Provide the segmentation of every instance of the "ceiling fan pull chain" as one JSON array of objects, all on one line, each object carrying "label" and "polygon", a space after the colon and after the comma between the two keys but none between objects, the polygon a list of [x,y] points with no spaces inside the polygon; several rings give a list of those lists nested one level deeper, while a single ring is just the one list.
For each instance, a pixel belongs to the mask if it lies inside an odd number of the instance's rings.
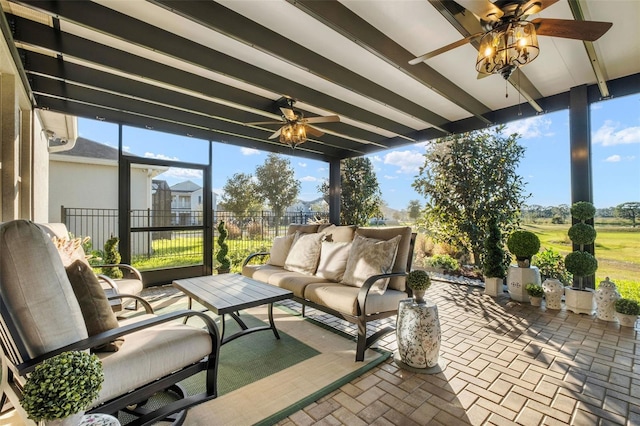
[{"label": "ceiling fan pull chain", "polygon": [[508,81],[509,80],[505,79],[505,98],[508,98]]}]

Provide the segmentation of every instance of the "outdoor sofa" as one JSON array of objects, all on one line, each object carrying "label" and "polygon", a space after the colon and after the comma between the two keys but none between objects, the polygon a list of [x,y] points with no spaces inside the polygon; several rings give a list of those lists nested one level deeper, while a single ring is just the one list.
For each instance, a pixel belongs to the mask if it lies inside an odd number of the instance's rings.
[{"label": "outdoor sofa", "polygon": [[[321,225],[303,225],[293,224],[288,227],[287,235],[275,238],[270,252],[254,253],[245,260],[241,273],[247,277],[292,291],[295,300],[303,305],[303,316],[305,307],[310,306],[357,325],[356,361],[363,361],[366,349],[383,336],[395,330],[391,325],[367,336],[367,322],[397,315],[399,301],[408,298],[411,294],[405,283],[405,277],[411,266],[416,234],[408,227],[368,227]],[[263,263],[256,264],[257,259]]]}]

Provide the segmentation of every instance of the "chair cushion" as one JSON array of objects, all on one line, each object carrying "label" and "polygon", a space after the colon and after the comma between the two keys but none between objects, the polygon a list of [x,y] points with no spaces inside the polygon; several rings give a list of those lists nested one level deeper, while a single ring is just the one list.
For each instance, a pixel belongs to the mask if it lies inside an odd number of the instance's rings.
[{"label": "chair cushion", "polygon": [[324,233],[317,233],[305,234],[297,232],[284,264],[284,269],[308,275],[314,275],[317,269]]},{"label": "chair cushion", "polygon": [[[357,298],[360,288],[348,286],[338,283],[313,283],[306,286],[304,294],[304,297],[310,301],[335,310],[342,313],[355,316],[358,315],[357,308],[358,303]],[[382,295],[369,293],[366,304],[365,311],[366,314],[373,314],[379,312],[397,312],[399,301],[408,298],[407,293],[388,289]]]},{"label": "chair cushion", "polygon": [[270,255],[267,264],[278,266],[284,266],[286,259],[293,241],[295,237],[295,234],[291,234],[285,236],[275,237],[270,251]]},{"label": "chair cushion", "polygon": [[[81,260],[76,260],[66,268],[66,272],[81,309],[89,337],[118,327],[118,322],[109,302],[101,285],[92,269]],[[112,352],[117,351],[122,344],[123,338],[122,338],[93,349],[96,351],[105,351]]]},{"label": "chair cushion", "polygon": [[315,275],[329,280],[338,282],[342,280],[345,270],[351,247],[351,242],[330,242],[324,241],[322,243],[320,257],[318,267]]},{"label": "chair cushion", "polygon": [[[368,238],[356,234],[353,241],[347,262],[343,278],[341,282],[347,285],[357,287],[361,287],[368,278],[374,275],[390,273],[396,257],[397,249],[401,237],[398,235],[387,241]],[[389,278],[380,280],[373,284],[370,291],[379,294],[383,294],[387,286]]]},{"label": "chair cushion", "polygon": [[260,265],[247,265],[243,266],[242,271],[242,275],[262,282],[267,283],[268,282],[268,278],[271,274],[280,273],[284,271],[283,267],[279,266],[272,265],[266,264]]},{"label": "chair cushion", "polygon": [[306,286],[312,283],[326,282],[326,279],[312,275],[307,275],[296,272],[288,271],[284,270],[279,273],[270,274],[268,278],[267,283],[293,292],[294,296],[303,297]]}]

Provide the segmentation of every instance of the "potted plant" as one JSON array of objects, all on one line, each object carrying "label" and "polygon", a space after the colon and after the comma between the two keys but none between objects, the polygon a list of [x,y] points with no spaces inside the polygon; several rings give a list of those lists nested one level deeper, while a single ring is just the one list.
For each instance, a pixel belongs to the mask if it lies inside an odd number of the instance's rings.
[{"label": "potted plant", "polygon": [[426,290],[430,287],[431,283],[430,277],[426,271],[422,270],[413,270],[408,273],[406,280],[407,285],[412,291],[414,299],[416,303],[425,303],[424,297]]},{"label": "potted plant", "polygon": [[50,358],[37,365],[35,369],[28,377],[23,390],[23,398],[20,403],[27,413],[29,418],[37,422],[44,420],[46,425],[77,425],[89,404],[96,399],[102,386],[104,379],[101,362],[96,355],[81,351],[69,351]]},{"label": "potted plant", "polygon": [[593,290],[584,288],[584,279],[594,274],[597,269],[598,265],[597,261],[593,255],[585,250],[585,246],[594,243],[596,236],[596,232],[594,228],[585,222],[590,219],[595,215],[595,208],[591,203],[582,201],[574,203],[571,208],[572,217],[576,223],[569,229],[568,234],[573,243],[580,248],[568,254],[565,258],[565,267],[574,277],[574,285],[565,288],[565,304],[568,310],[578,313],[593,314],[595,310],[595,302]]},{"label": "potted plant", "polygon": [[615,301],[615,307],[616,315],[619,321],[622,326],[634,327],[640,313],[640,303],[632,299],[626,298],[621,298]]},{"label": "potted plant", "polygon": [[542,298],[544,294],[544,291],[541,285],[536,283],[528,283],[525,288],[529,297],[530,301],[533,306],[541,306]]},{"label": "potted plant", "polygon": [[504,279],[506,275],[505,256],[505,252],[503,248],[502,235],[497,222],[494,218],[490,223],[487,237],[484,242],[485,256],[483,264],[483,272],[485,284],[485,294],[496,297],[503,292]]},{"label": "potted plant", "polygon": [[540,273],[537,267],[531,267],[531,258],[540,250],[540,240],[533,232],[522,230],[516,230],[507,238],[507,246],[510,253],[516,257],[518,266],[510,266],[507,275],[507,285],[510,297],[516,301],[525,302],[529,302],[529,297],[525,288],[525,283],[532,283],[541,284]]},{"label": "potted plant", "polygon": [[229,273],[230,271],[231,262],[228,253],[229,250],[226,241],[228,234],[224,221],[220,221],[217,228],[219,235],[217,241],[219,248],[216,254],[216,258],[218,262],[217,270],[219,274]]}]

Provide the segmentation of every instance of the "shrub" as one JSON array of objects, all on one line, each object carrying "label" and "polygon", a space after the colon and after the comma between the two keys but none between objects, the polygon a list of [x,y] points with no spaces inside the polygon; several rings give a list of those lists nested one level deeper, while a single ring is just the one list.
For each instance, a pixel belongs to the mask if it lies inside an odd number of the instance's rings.
[{"label": "shrub", "polygon": [[634,300],[626,298],[622,298],[615,301],[615,308],[616,312],[623,314],[630,315],[640,315],[640,303]]},{"label": "shrub", "polygon": [[459,271],[460,267],[458,261],[449,255],[443,254],[445,255],[435,255],[430,258],[425,262],[429,266],[433,268],[439,268],[448,271],[455,272]]},{"label": "shrub", "polygon": [[585,221],[590,219],[595,216],[596,210],[592,203],[584,201],[574,203],[571,207],[571,214],[574,219],[581,221]]},{"label": "shrub", "polygon": [[538,252],[540,248],[540,240],[533,232],[521,230],[517,230],[510,234],[507,240],[507,245],[509,252],[518,258],[530,258]]},{"label": "shrub", "polygon": [[246,229],[247,233],[250,238],[262,237],[263,229],[262,225],[258,222],[253,221],[248,224],[247,223]]},{"label": "shrub", "polygon": [[485,256],[483,266],[483,274],[487,277],[502,278],[506,277],[505,253],[503,248],[502,237],[499,227],[496,221],[494,220],[489,225],[488,235],[484,242]]},{"label": "shrub", "polygon": [[229,250],[228,245],[226,241],[228,234],[224,221],[220,221],[217,228],[219,235],[217,242],[219,247],[216,257],[219,264],[218,268],[222,270],[226,270],[230,269],[231,263],[230,259],[228,255]]},{"label": "shrub", "polygon": [[552,249],[547,249],[535,255],[533,259],[533,265],[538,267],[543,281],[547,279],[557,279],[566,285],[570,284],[572,281],[572,277],[565,267],[564,258],[560,253]]},{"label": "shrub", "polygon": [[544,295],[544,291],[541,285],[533,283],[530,283],[526,285],[525,289],[530,297],[541,297]]},{"label": "shrub", "polygon": [[597,269],[598,265],[597,261],[594,256],[587,252],[583,251],[575,251],[568,254],[565,258],[565,265],[567,270],[577,277],[583,277],[593,275]]},{"label": "shrub", "polygon": [[587,224],[580,222],[582,223],[577,223],[570,227],[568,231],[568,235],[572,242],[578,245],[587,245],[592,243],[595,241],[597,233],[595,229],[591,226]]},{"label": "shrub", "polygon": [[[121,261],[121,256],[118,249],[119,238],[113,235],[104,243],[104,264],[119,264]],[[123,277],[122,271],[117,267],[111,267],[109,268],[102,268],[102,273],[108,277],[116,279],[119,279]]]},{"label": "shrub", "polygon": [[422,270],[413,270],[407,274],[406,281],[407,285],[413,290],[417,290],[418,291],[422,290],[426,290],[430,287],[431,283],[430,277],[426,271]]},{"label": "shrub", "polygon": [[565,222],[565,221],[561,216],[555,215],[557,216],[553,216],[552,220],[551,218],[551,223],[554,224],[564,224]]},{"label": "shrub", "polygon": [[233,223],[227,223],[226,226],[228,234],[228,239],[233,240],[241,239],[242,237],[242,231],[239,226]]}]

